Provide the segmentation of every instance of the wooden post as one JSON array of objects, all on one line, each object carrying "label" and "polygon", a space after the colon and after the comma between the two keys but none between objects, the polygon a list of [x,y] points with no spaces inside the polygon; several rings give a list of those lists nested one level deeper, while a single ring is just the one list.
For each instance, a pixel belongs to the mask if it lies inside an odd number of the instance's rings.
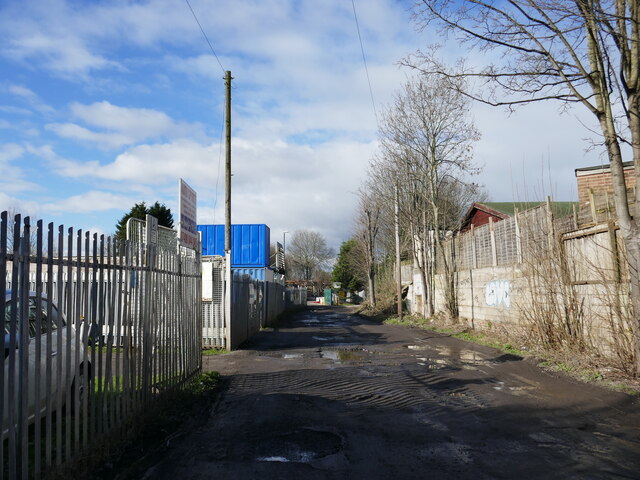
[{"label": "wooden post", "polygon": [[546,205],[548,228],[548,233],[547,235],[549,252],[553,252],[554,248],[555,240],[555,236],[553,218],[553,213],[551,205],[551,198],[552,197],[548,196],[546,201]]},{"label": "wooden post", "polygon": [[588,191],[589,201],[591,214],[592,218],[592,222],[593,224],[597,224],[598,223],[597,212],[595,202],[595,196],[593,191],[594,190],[590,188]]},{"label": "wooden post", "polygon": [[494,222],[492,217],[489,217],[490,233],[490,237],[492,256],[492,264],[495,268],[497,265],[497,252],[495,235],[494,226]]},{"label": "wooden post", "polygon": [[517,263],[522,263],[522,244],[520,228],[519,223],[519,212],[518,208],[514,208],[514,223],[515,227],[516,245],[516,251]]},{"label": "wooden post", "polygon": [[474,269],[478,268],[477,267],[477,262],[476,247],[475,232],[475,228],[474,224],[471,224],[470,232],[471,234],[471,244],[472,256],[471,267]]}]

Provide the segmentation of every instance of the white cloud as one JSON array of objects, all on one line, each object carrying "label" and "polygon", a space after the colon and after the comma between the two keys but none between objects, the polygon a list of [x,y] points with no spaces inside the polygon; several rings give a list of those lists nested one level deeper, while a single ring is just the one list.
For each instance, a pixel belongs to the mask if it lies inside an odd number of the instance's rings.
[{"label": "white cloud", "polygon": [[46,129],[52,131],[61,137],[76,140],[94,143],[105,149],[116,149],[124,145],[135,143],[135,137],[124,135],[126,134],[108,132],[108,133],[92,131],[86,128],[72,123],[56,124],[46,124]]},{"label": "white cloud", "polygon": [[0,106],[0,112],[3,112],[11,114],[24,115],[32,115],[32,111],[28,109],[9,105],[4,105]]},{"label": "white cloud", "polygon": [[12,57],[27,60],[32,59],[39,60],[48,68],[62,74],[71,74],[117,66],[116,62],[110,61],[98,55],[91,53],[85,45],[77,38],[67,35],[56,37],[52,35],[33,33],[22,36],[19,40],[8,45],[5,51]]},{"label": "white cloud", "polygon": [[206,147],[188,139],[167,144],[145,145],[136,146],[117,156],[112,163],[102,165],[97,162],[74,162],[66,160],[59,160],[56,165],[61,175],[74,178],[87,177],[92,177],[100,179],[132,182],[142,184],[160,184],[184,176],[199,178],[211,178],[210,164],[214,152],[219,147]]},{"label": "white cloud", "polygon": [[178,138],[189,136],[197,137],[204,136],[201,125],[176,122],[164,113],[156,110],[141,108],[127,108],[114,105],[106,101],[102,101],[87,105],[73,103],[70,107],[72,115],[90,126],[106,130],[98,132],[73,123],[56,123],[48,124],[46,128],[60,136],[66,138],[96,143],[102,148],[109,149],[117,149],[123,146],[135,144],[148,139],[161,137]]},{"label": "white cloud", "polygon": [[102,212],[112,210],[124,210],[130,208],[136,201],[130,197],[122,195],[117,195],[110,192],[98,191],[89,191],[83,193],[62,199],[58,201],[46,203],[41,206],[42,211],[58,213],[60,212],[85,213]]},{"label": "white cloud", "polygon": [[20,157],[24,152],[24,148],[18,144],[12,143],[0,145],[0,163],[6,163],[10,161]]},{"label": "white cloud", "polygon": [[38,96],[31,90],[23,86],[19,85],[10,85],[7,90],[12,94],[18,96],[23,97],[29,101],[34,101],[38,100]]},{"label": "white cloud", "polygon": [[0,211],[6,211],[18,213],[25,215],[29,215],[38,216],[34,214],[39,211],[39,202],[26,200],[13,196],[9,195],[3,191],[0,191]]},{"label": "white cloud", "polygon": [[[7,91],[12,95],[20,98],[27,102],[32,108],[41,113],[47,114],[53,112],[53,108],[45,104],[37,94],[30,89],[22,85],[12,84],[7,87]],[[18,107],[8,107],[8,111],[12,113],[22,113]]]},{"label": "white cloud", "polygon": [[0,190],[4,192],[8,192],[16,194],[22,192],[38,189],[37,184],[28,180],[26,175],[21,167],[14,164],[16,160],[21,159],[28,150],[24,146],[13,143],[0,144]]}]

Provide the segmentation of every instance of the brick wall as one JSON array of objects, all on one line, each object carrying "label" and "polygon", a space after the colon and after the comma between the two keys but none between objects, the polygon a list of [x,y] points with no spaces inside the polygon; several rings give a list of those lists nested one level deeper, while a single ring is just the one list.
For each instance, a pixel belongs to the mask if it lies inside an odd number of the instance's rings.
[{"label": "brick wall", "polygon": [[[601,169],[590,171],[581,171],[577,172],[578,199],[581,205],[589,201],[589,189],[592,189],[595,194],[602,194],[607,193],[612,194],[613,191],[611,179],[611,175],[609,167],[604,167]],[[632,190],[635,186],[635,179],[633,167],[629,166],[624,168],[625,180],[628,190]]]}]

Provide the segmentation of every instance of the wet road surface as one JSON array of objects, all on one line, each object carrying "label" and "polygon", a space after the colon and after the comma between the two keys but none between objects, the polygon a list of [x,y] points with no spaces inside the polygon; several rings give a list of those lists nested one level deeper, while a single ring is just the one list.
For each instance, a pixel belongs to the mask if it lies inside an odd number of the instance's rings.
[{"label": "wet road surface", "polygon": [[640,478],[640,417],[637,399],[544,372],[528,360],[432,332],[397,326],[379,325],[350,314],[347,308],[315,307],[302,312],[273,331],[261,331],[244,349],[225,355],[204,358],[204,370],[217,370],[225,377],[225,387],[213,411],[198,424],[174,437],[164,451],[138,468],[136,478],[187,479],[223,478],[342,479],[350,478],[441,479],[568,479]]}]

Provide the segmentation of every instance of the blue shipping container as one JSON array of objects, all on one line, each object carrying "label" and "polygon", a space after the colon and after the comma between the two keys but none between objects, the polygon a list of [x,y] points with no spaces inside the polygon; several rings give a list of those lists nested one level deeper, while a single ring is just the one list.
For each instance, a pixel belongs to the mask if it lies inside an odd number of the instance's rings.
[{"label": "blue shipping container", "polygon": [[235,277],[241,277],[245,275],[250,276],[253,280],[265,281],[265,274],[266,268],[257,268],[239,267],[233,268],[232,266],[232,275]]},{"label": "blue shipping container", "polygon": [[[231,227],[231,245],[232,249],[231,262],[231,267],[270,267],[270,228],[264,224],[239,224]],[[202,233],[202,255],[224,255],[224,225],[198,225],[196,229]]]}]

